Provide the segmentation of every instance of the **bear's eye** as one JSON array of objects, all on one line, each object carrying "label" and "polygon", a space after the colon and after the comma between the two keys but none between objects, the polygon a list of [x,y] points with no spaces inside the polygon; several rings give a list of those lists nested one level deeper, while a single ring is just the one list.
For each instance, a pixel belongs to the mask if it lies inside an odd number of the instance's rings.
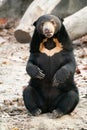
[{"label": "bear's eye", "polygon": [[41,25],[42,27],[44,24],[44,22],[42,22]]},{"label": "bear's eye", "polygon": [[51,22],[54,26],[55,25],[55,21],[53,20],[51,20]]}]

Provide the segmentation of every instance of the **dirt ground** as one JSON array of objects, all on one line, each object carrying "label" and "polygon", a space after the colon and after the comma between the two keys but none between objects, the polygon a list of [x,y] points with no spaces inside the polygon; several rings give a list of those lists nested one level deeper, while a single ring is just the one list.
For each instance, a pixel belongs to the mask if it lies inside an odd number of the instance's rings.
[{"label": "dirt ground", "polygon": [[18,43],[14,37],[14,28],[6,29],[4,28],[0,30],[0,130],[87,130],[87,36],[81,38],[75,41],[73,45],[74,49],[74,52],[77,64],[77,67],[75,75],[75,81],[79,90],[80,96],[80,101],[78,105],[71,115],[66,115],[61,118],[57,119],[53,119],[51,114],[49,113],[41,115],[37,117],[29,116],[25,107],[23,103],[22,97],[22,93],[24,86],[28,84],[29,80],[29,76],[27,74],[25,70],[26,66],[26,64],[29,54],[29,44],[22,44]]}]

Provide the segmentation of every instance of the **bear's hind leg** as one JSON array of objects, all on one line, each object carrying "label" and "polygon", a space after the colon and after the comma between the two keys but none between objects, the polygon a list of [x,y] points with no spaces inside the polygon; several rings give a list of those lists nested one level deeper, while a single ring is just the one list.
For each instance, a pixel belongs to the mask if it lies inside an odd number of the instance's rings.
[{"label": "bear's hind leg", "polygon": [[[38,105],[41,99],[35,89],[29,86],[25,88],[23,92],[23,97],[24,103],[26,107],[32,115],[37,116],[41,114],[42,112]],[[38,104],[37,102],[38,100]]]},{"label": "bear's hind leg", "polygon": [[75,91],[71,91],[63,95],[59,102],[58,102],[57,106],[53,111],[53,116],[57,118],[58,117],[60,117],[66,114],[68,114],[72,112],[78,103],[79,102],[79,98],[78,93],[75,92]]}]

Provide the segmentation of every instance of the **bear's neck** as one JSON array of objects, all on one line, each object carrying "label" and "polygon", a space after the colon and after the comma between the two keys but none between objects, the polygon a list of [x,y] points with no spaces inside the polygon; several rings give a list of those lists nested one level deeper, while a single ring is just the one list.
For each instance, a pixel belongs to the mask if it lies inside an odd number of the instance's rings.
[{"label": "bear's neck", "polygon": [[56,47],[56,45],[54,41],[53,42],[53,38],[48,38],[46,39],[45,39],[44,43],[43,43],[46,49],[50,50]]}]

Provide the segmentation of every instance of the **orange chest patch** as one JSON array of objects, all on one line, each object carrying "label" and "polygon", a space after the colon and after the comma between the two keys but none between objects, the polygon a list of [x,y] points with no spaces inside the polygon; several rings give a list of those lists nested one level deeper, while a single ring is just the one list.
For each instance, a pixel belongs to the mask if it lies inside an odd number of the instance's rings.
[{"label": "orange chest patch", "polygon": [[40,44],[39,50],[41,53],[45,53],[46,55],[51,57],[52,56],[57,53],[58,53],[63,50],[63,47],[59,41],[55,38],[53,38],[53,42],[55,43],[55,47],[54,48],[50,50],[45,47],[44,43],[47,42],[48,39],[47,38],[43,40]]}]

